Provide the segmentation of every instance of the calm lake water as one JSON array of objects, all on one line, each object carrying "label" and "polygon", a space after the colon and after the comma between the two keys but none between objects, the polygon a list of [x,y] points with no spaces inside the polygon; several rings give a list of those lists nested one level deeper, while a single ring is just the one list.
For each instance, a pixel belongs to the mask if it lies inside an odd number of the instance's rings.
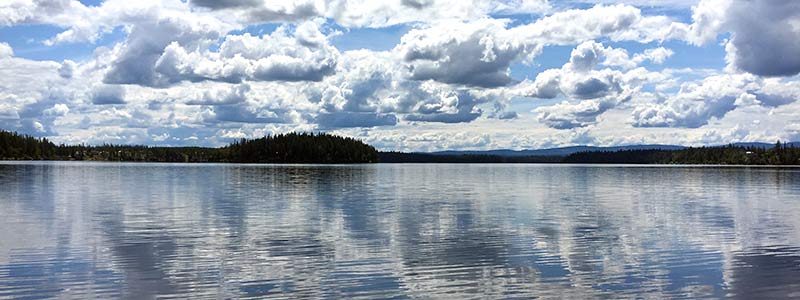
[{"label": "calm lake water", "polygon": [[800,298],[800,169],[549,165],[386,165],[310,166],[192,164],[83,163],[71,162],[37,163],[0,162],[0,298],[248,298],[380,299],[431,298],[461,299],[476,298],[724,298],[767,299]]}]

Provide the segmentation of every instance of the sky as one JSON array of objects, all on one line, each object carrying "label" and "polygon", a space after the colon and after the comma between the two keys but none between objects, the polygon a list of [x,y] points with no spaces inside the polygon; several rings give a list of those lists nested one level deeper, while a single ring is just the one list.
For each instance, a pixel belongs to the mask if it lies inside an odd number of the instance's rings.
[{"label": "sky", "polygon": [[746,142],[800,141],[800,1],[768,0],[632,0],[628,1],[466,0],[154,0],[143,1],[1,0],[0,5],[0,128],[50,139],[58,143],[220,146],[233,140],[296,131],[326,132],[358,138],[382,150],[419,151],[498,149],[533,149],[575,145],[677,144],[693,146]]}]

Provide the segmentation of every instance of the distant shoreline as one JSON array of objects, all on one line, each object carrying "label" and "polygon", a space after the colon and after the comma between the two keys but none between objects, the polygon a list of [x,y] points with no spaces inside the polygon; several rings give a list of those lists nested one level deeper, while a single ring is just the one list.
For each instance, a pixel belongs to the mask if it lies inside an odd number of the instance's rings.
[{"label": "distant shoreline", "polygon": [[765,144],[744,146],[734,145],[695,148],[675,146],[652,145],[659,148],[646,149],[647,145],[608,148],[586,147],[571,147],[580,150],[562,154],[544,155],[521,155],[518,153],[534,153],[538,150],[523,151],[497,150],[493,152],[510,152],[510,155],[496,155],[491,151],[476,153],[443,152],[439,153],[415,153],[380,151],[359,140],[322,133],[296,133],[282,134],[255,139],[241,139],[221,148],[195,147],[161,147],[118,145],[87,146],[83,145],[57,145],[47,140],[0,130],[0,160],[86,161],[139,162],[229,163],[319,164],[398,163],[489,163],[590,164],[697,165],[800,165],[800,147],[795,147],[795,143],[777,143],[769,148]]},{"label": "distant shoreline", "polygon": [[756,147],[728,146],[673,149],[638,149],[607,151],[585,151],[577,152],[566,155],[554,155],[508,156],[473,154],[443,154],[421,153],[379,152],[380,161],[385,163],[533,163],[550,164],[554,163],[573,164],[631,164],[654,165],[742,165],[746,166],[759,165],[800,165],[800,149],[792,144],[786,146],[781,143],[777,143],[773,148]]},{"label": "distant shoreline", "polygon": [[148,164],[159,165],[237,165],[260,166],[337,166],[360,165],[549,165],[556,166],[560,165],[565,166],[609,166],[632,167],[641,167],[645,168],[650,167],[672,167],[679,168],[683,167],[702,168],[749,168],[772,169],[800,169],[800,164],[780,165],[763,165],[753,164],[749,165],[741,164],[674,164],[652,163],[575,163],[553,162],[548,163],[536,162],[387,162],[365,163],[250,163],[228,162],[168,162],[146,161],[124,161],[80,160],[34,160],[12,159],[0,159],[0,165],[4,164],[8,165],[14,163],[82,163],[115,164],[121,163],[130,164],[140,164],[144,165]]}]

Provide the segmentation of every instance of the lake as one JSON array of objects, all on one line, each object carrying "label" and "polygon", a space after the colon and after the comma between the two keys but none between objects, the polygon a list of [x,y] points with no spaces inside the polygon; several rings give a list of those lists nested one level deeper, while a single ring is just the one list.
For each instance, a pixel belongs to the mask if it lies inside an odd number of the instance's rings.
[{"label": "lake", "polygon": [[766,299],[800,298],[800,169],[730,167],[456,164],[289,165],[99,163],[73,162],[0,162],[0,298],[119,298],[142,299],[162,298],[387,299],[426,298],[468,299],[589,298],[719,298]]}]

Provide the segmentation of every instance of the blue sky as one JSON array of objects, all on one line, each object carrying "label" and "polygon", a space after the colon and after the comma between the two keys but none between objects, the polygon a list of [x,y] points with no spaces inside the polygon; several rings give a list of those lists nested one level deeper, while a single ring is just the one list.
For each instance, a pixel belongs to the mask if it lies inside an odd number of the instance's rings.
[{"label": "blue sky", "polygon": [[581,144],[612,145],[647,143],[701,145],[748,141],[800,140],[799,96],[800,48],[800,4],[782,1],[682,0],[576,1],[516,0],[464,1],[438,0],[356,1],[290,0],[282,1],[240,0],[80,1],[68,0],[8,0],[0,6],[0,128],[67,142],[219,146],[233,139],[290,131],[324,131],[359,138],[386,150],[427,151],[451,149],[538,148]]}]

